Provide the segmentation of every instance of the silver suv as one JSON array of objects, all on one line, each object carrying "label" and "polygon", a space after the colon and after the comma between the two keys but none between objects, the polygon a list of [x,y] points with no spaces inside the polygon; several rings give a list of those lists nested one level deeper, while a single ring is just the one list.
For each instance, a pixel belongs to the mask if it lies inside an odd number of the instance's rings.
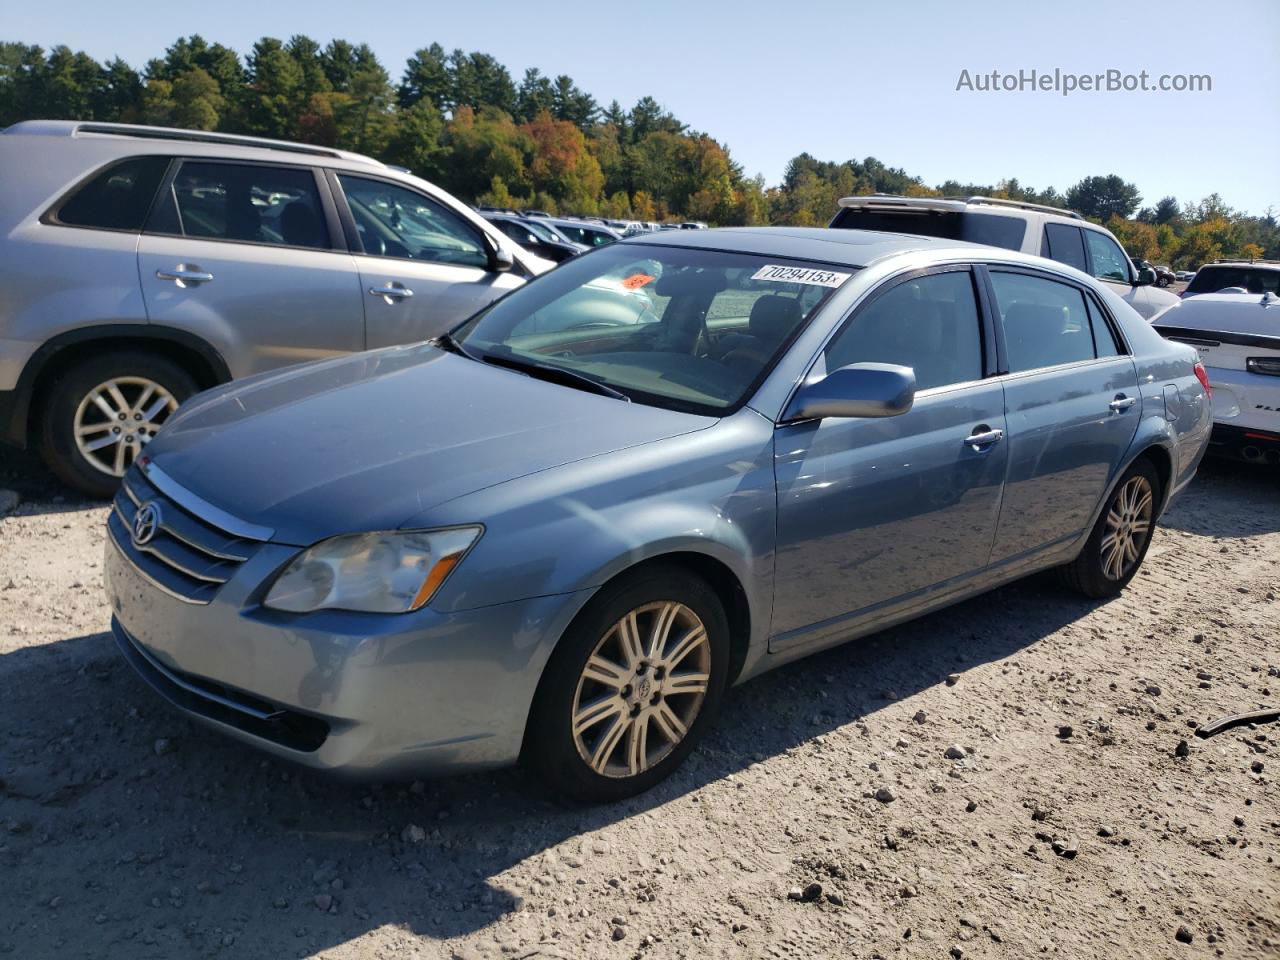
[{"label": "silver suv", "polygon": [[[108,495],[168,416],[191,394],[219,383],[303,361],[435,337],[552,264],[519,249],[462,203],[429,183],[367,157],[322,147],[195,131],[71,121],[29,121],[0,130],[0,169],[6,187],[0,195],[0,442],[39,448],[51,469],[66,482],[92,495]],[[342,442],[325,436],[324,424],[315,424],[317,442]]]},{"label": "silver suv", "polygon": [[1175,295],[1157,288],[1154,270],[1136,270],[1112,232],[1085,219],[1074,211],[1038,204],[977,196],[965,197],[921,198],[877,194],[842,198],[831,227],[895,232],[944,238],[991,245],[1060,261],[1102,281],[1146,319],[1179,301]]}]

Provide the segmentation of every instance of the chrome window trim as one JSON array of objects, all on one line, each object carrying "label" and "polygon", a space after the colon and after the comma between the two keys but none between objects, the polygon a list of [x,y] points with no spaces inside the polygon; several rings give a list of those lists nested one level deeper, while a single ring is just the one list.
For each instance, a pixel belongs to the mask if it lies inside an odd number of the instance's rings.
[{"label": "chrome window trim", "polygon": [[251,523],[235,517],[184,488],[170,477],[153,461],[140,462],[140,470],[154,486],[177,504],[198,518],[209,524],[241,538],[263,542],[269,541],[275,533],[274,529]]},{"label": "chrome window trim", "polygon": [[1123,360],[1132,363],[1133,357],[1129,354],[1118,354],[1102,357],[1097,357],[1048,366],[999,374],[988,379],[1003,382],[1049,372],[1066,371]]}]

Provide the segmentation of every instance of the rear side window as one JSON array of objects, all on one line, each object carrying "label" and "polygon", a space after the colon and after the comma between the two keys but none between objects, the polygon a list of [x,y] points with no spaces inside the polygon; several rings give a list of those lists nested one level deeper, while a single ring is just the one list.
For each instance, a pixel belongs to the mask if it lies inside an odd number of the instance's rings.
[{"label": "rear side window", "polygon": [[1217,266],[1209,265],[1201,268],[1188,286],[1187,292],[1194,294],[1215,292],[1230,287],[1241,287],[1253,294],[1261,294],[1265,292],[1280,294],[1280,269],[1274,270],[1257,269],[1244,266]]},{"label": "rear side window", "polygon": [[58,210],[52,220],[66,225],[130,231],[141,230],[157,189],[168,167],[169,157],[148,156],[134,158],[111,166],[80,187]]},{"label": "rear side window", "polygon": [[177,232],[188,237],[324,249],[331,246],[314,175],[309,169],[248,164],[184,162],[174,181],[172,189],[177,211]]},{"label": "rear side window", "polygon": [[993,270],[990,274],[999,313],[1003,323],[1010,372],[1019,372],[1092,359],[1097,355],[1085,296],[1077,287],[1039,277]]},{"label": "rear side window", "polygon": [[915,372],[918,390],[977,380],[982,378],[981,326],[969,271],[925,275],[899,283],[853,316],[825,349],[827,371],[852,363],[879,362],[910,366]]},{"label": "rear side window", "polygon": [[1120,248],[1110,237],[1095,230],[1083,230],[1086,245],[1092,266],[1091,274],[1100,279],[1129,283],[1130,278],[1128,259]]},{"label": "rear side window", "polygon": [[1025,235],[1026,223],[1022,218],[964,211],[910,210],[874,210],[843,207],[830,225],[837,228],[899,233],[966,241],[1020,251]]},{"label": "rear side window", "polygon": [[1076,268],[1084,272],[1089,272],[1080,228],[1063,224],[1050,223],[1045,225],[1045,234],[1041,255]]}]

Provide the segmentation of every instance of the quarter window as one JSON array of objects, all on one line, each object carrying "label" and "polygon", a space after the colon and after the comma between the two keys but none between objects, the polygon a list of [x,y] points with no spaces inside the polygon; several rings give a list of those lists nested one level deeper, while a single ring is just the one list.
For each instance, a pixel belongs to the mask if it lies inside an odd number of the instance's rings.
[{"label": "quarter window", "polygon": [[1035,276],[994,271],[990,274],[999,313],[1003,324],[1010,373],[1093,359],[1096,355],[1085,296],[1077,287]]},{"label": "quarter window", "polygon": [[169,157],[148,156],[134,158],[111,166],[86,183],[61,206],[54,220],[66,225],[140,232],[157,189],[169,163]]},{"label": "quarter window", "polygon": [[1100,279],[1129,283],[1130,278],[1128,260],[1117,244],[1108,236],[1094,230],[1083,230],[1092,266],[1092,275]]},{"label": "quarter window", "polygon": [[1123,353],[1118,344],[1111,328],[1102,315],[1100,310],[1091,298],[1086,297],[1086,304],[1094,337],[1096,355],[1100,357],[1117,356]]},{"label": "quarter window", "polygon": [[488,266],[488,255],[479,232],[426,196],[394,184],[341,174],[339,178],[353,216],[364,253],[374,256],[389,257],[484,268]]},{"label": "quarter window", "polygon": [[982,375],[981,327],[970,273],[966,270],[926,275],[898,283],[853,316],[825,349],[827,371],[856,362],[881,362],[913,367],[919,390],[981,379]]},{"label": "quarter window", "polygon": [[174,180],[172,191],[178,215],[176,231],[188,237],[322,249],[331,248],[314,175],[310,169],[244,164],[189,162],[183,164]]}]

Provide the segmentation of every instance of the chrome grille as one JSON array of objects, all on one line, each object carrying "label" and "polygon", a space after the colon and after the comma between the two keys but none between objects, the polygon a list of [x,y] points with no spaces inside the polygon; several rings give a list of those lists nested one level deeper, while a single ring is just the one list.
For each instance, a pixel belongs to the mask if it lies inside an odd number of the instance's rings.
[{"label": "chrome grille", "polygon": [[[209,602],[240,565],[254,555],[261,542],[228,532],[194,513],[157,488],[139,469],[129,471],[115,499],[108,521],[109,532],[116,547],[143,575],[163,591],[186,602],[203,604]],[[152,537],[141,545],[133,535],[136,513],[145,503],[159,507],[159,521]]]}]

